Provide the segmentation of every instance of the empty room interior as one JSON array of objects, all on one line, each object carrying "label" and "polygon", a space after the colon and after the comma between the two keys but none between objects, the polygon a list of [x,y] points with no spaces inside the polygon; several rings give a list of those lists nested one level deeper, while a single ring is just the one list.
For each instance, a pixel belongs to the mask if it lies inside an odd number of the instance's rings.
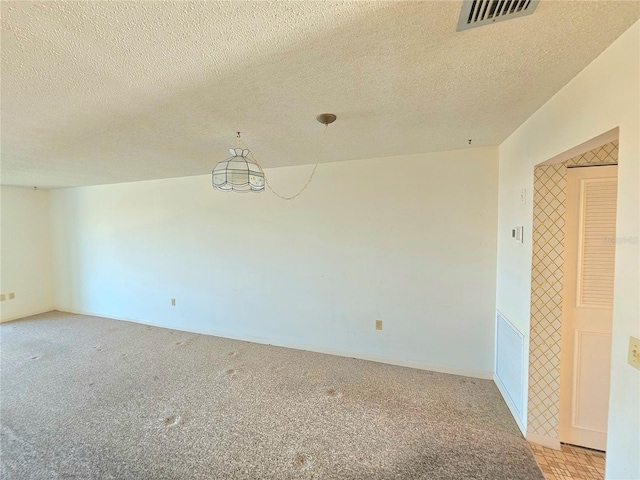
[{"label": "empty room interior", "polygon": [[639,480],[640,464],[640,1],[522,0],[368,1],[1,1],[0,477],[8,479],[372,479]]}]

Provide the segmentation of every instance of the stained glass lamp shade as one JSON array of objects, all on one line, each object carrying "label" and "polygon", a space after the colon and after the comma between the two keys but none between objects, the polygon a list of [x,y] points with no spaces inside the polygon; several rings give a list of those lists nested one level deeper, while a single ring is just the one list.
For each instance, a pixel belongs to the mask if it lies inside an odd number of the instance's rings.
[{"label": "stained glass lamp shade", "polygon": [[248,192],[264,192],[265,184],[264,174],[255,162],[248,158],[249,149],[237,149],[230,149],[232,157],[217,164],[212,173],[212,182],[214,187],[221,191]]}]

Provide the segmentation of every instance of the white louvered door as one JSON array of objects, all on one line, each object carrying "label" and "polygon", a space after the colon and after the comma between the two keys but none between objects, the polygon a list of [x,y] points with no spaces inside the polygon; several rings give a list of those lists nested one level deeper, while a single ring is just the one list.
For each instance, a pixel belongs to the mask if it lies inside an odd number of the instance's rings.
[{"label": "white louvered door", "polygon": [[567,187],[563,300],[563,320],[561,346],[560,407],[560,441],[601,450],[606,450],[612,324],[617,188],[617,165],[567,169]]}]

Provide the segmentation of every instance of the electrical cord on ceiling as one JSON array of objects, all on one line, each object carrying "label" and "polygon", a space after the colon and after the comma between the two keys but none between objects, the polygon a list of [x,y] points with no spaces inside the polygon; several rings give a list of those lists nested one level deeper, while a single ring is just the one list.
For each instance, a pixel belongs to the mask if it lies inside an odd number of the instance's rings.
[{"label": "electrical cord on ceiling", "polygon": [[[325,146],[326,133],[329,125],[325,123],[325,127],[323,131],[320,147],[316,158],[316,162],[311,173],[311,174],[306,182],[298,192],[291,196],[285,196],[279,193],[272,187],[266,174],[260,163],[255,158],[252,152],[249,153],[249,157],[258,167],[264,176],[266,185],[274,195],[283,200],[293,200],[305,191],[311,182],[315,174],[320,161],[320,158]],[[240,132],[238,132],[238,148],[248,148],[240,138]],[[243,142],[244,147],[239,146]]]}]

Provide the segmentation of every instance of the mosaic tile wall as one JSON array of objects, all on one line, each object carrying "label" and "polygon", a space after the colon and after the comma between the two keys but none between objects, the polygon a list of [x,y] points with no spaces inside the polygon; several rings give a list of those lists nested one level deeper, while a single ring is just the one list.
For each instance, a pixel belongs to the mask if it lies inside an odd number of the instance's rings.
[{"label": "mosaic tile wall", "polygon": [[618,163],[618,141],[609,143],[568,160],[560,164],[537,166],[534,170],[534,193],[532,247],[532,276],[528,408],[528,432],[547,437],[558,438],[559,412],[560,341],[562,317],[562,301],[564,249],[564,226],[566,191],[566,166],[583,165],[609,165]]}]

